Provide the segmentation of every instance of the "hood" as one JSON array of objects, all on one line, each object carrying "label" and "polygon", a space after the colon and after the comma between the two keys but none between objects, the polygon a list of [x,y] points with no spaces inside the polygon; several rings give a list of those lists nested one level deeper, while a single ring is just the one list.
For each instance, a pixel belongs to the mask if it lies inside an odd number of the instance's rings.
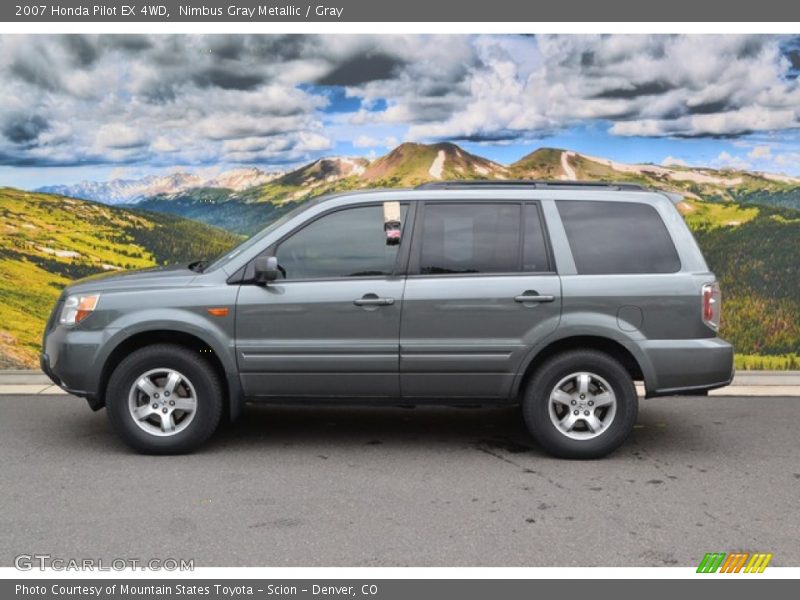
[{"label": "hood", "polygon": [[139,289],[173,287],[183,287],[199,274],[184,265],[172,265],[165,267],[156,267],[145,269],[121,272],[101,273],[78,280],[65,287],[65,294],[112,291],[128,289]]}]

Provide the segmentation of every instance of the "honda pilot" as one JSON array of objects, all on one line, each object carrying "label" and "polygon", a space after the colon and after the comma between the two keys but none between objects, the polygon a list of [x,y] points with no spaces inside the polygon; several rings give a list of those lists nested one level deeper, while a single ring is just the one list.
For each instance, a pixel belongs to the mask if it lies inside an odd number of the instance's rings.
[{"label": "honda pilot", "polygon": [[237,420],[247,403],[367,403],[375,405],[519,405],[528,430],[544,450],[563,458],[598,458],[618,448],[633,429],[638,413],[637,381],[647,397],[702,393],[729,384],[733,375],[733,347],[718,337],[721,303],[719,287],[676,206],[677,196],[632,185],[564,182],[441,182],[412,189],[351,192],[309,201],[214,261],[87,278],[69,285],[58,300],[45,330],[41,367],[58,386],[87,400],[92,409],[106,408],[113,429],[136,451],[157,454],[186,453],[206,442],[222,419]]}]

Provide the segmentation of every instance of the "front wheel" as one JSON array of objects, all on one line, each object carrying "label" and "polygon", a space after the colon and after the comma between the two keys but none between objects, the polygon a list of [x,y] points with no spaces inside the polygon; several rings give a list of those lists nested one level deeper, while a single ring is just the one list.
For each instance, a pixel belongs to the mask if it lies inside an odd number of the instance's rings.
[{"label": "front wheel", "polygon": [[638,412],[638,399],[632,379],[624,367],[613,357],[598,351],[587,350],[565,352],[549,359],[537,370],[526,388],[522,405],[524,418],[529,431],[545,450],[559,458],[591,459],[603,457],[619,447],[632,431]]},{"label": "front wheel", "polygon": [[107,389],[106,402],[109,418],[114,429],[126,443],[137,451],[148,454],[178,454],[192,451],[208,439],[216,429],[221,419],[223,402],[222,386],[215,370],[207,361],[196,353],[182,346],[159,344],[139,349],[121,361],[112,374]]}]

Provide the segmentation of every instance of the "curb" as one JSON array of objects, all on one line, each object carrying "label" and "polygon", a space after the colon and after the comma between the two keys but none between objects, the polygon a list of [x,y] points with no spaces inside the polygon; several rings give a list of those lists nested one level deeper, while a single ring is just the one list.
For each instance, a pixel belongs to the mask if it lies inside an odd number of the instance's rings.
[{"label": "curb", "polygon": [[[800,371],[765,371],[740,371],[735,374],[732,386],[800,386]],[[30,370],[0,370],[0,386],[9,385],[35,385],[52,386],[51,380],[40,370],[34,369]]]},{"label": "curb", "polygon": [[51,381],[41,370],[0,370],[0,386],[11,385],[52,385]]},{"label": "curb", "polygon": [[7,395],[67,395],[67,392],[56,386],[51,383],[49,385],[35,384],[0,384],[0,396]]},{"label": "curb", "polygon": [[[710,396],[721,397],[741,396],[746,397],[800,397],[800,372],[794,371],[760,371],[758,372],[743,372],[737,373],[732,384],[726,387],[708,392]],[[19,371],[0,371],[0,395],[68,395],[65,391],[56,386],[42,372],[18,370]],[[644,390],[640,383],[636,385],[640,396],[644,396]]]},{"label": "curb", "polygon": [[[800,386],[767,385],[759,386],[733,385],[709,392],[709,396],[716,397],[800,397]],[[38,396],[59,395],[69,395],[56,385],[30,384],[7,384],[0,386],[0,396],[19,395],[34,395]],[[639,395],[644,396],[643,390],[639,390]],[[655,401],[660,400],[656,397]]]}]

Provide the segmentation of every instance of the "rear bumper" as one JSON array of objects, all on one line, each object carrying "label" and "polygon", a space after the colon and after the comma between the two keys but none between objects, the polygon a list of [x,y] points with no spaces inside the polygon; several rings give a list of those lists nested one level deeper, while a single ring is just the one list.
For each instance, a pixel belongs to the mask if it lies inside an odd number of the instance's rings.
[{"label": "rear bumper", "polygon": [[684,340],[652,340],[641,343],[641,347],[649,364],[650,377],[645,372],[646,397],[688,394],[701,394],[706,391],[726,386],[731,383],[734,373],[733,348],[730,344],[719,338]]}]

